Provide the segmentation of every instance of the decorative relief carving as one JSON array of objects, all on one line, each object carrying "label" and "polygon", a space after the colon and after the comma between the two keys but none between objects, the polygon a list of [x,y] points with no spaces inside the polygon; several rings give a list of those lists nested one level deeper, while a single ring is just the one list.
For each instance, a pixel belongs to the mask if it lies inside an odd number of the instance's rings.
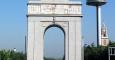
[{"label": "decorative relief carving", "polygon": [[75,5],[29,5],[28,8],[28,14],[81,14],[81,6],[77,5],[79,6]]}]

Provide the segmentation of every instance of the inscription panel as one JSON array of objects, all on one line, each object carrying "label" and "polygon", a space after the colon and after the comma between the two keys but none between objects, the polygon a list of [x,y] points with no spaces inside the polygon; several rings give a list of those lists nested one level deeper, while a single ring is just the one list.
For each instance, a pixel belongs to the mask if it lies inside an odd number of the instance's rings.
[{"label": "inscription panel", "polygon": [[81,14],[81,6],[79,5],[28,5],[28,14]]}]

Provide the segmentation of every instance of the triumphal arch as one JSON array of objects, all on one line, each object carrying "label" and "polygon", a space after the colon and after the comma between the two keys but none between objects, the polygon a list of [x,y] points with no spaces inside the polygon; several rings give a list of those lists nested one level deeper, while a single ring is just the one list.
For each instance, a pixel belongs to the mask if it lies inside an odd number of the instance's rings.
[{"label": "triumphal arch", "polygon": [[27,60],[45,60],[43,59],[44,55],[44,35],[46,30],[51,27],[57,27],[61,29],[64,33],[64,39],[65,37],[64,45],[65,43],[64,48],[65,46],[64,50],[65,60],[82,60],[82,48],[81,31],[81,24],[82,14],[81,7],[82,5],[80,0],[29,0],[27,5],[28,7],[27,21],[28,23],[28,35],[27,52]]}]

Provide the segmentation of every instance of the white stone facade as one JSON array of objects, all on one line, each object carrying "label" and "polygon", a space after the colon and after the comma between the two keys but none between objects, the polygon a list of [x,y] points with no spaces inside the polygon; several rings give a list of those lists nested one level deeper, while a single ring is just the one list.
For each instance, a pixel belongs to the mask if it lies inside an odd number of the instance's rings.
[{"label": "white stone facade", "polygon": [[[62,6],[64,7],[57,7],[56,6],[59,5],[60,3],[54,3],[55,4],[49,3],[37,3],[33,2],[35,3],[29,3],[28,6],[28,18],[27,16],[28,20],[28,37],[27,54],[27,60],[45,60],[43,59],[44,55],[44,34],[47,28],[54,26],[56,26],[60,28],[64,31],[65,35],[65,60],[81,60],[83,59],[82,52],[82,46],[81,42],[82,44],[81,36],[82,32],[81,34],[81,21],[82,17],[81,8],[81,3],[71,4],[73,3],[63,3],[65,2],[61,3],[62,4],[60,5]],[[45,11],[47,10],[41,9],[45,7],[35,7],[36,6],[40,6],[38,5],[42,6],[43,5],[50,5],[49,10]],[[68,13],[65,13],[61,12],[61,10],[65,10],[66,9],[68,10]],[[59,15],[58,12],[54,12],[58,9],[55,8],[58,8],[59,10]],[[42,12],[41,14],[41,10],[44,10],[43,14]],[[74,9],[70,11],[69,10],[69,9]],[[52,8],[53,4],[55,7],[53,7]],[[58,0],[61,1],[63,0]],[[30,7],[33,6],[34,6],[34,7]],[[74,6],[76,7],[71,7]],[[66,7],[65,6],[66,4]]]}]

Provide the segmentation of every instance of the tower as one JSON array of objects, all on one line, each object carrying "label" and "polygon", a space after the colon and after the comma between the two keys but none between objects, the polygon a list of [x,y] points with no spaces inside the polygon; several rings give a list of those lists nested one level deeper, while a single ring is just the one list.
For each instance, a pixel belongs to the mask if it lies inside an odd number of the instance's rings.
[{"label": "tower", "polygon": [[86,4],[91,6],[95,6],[96,7],[96,11],[97,15],[96,17],[97,19],[97,48],[100,44],[101,40],[101,6],[105,4],[106,4],[106,0],[87,0],[87,3]]},{"label": "tower", "polygon": [[109,40],[108,35],[107,28],[105,24],[103,24],[101,28],[101,45],[99,46],[108,46],[109,44]]},{"label": "tower", "polygon": [[51,27],[55,27],[54,26],[59,28],[63,31],[65,40],[64,43],[65,44],[64,47],[65,52],[64,50],[64,52],[65,60],[81,60],[83,59],[82,52],[82,46],[81,42],[82,44],[81,35],[81,24],[82,14],[81,7],[82,5],[80,0],[29,0],[28,3],[28,12],[27,17],[28,27],[27,25],[28,29],[27,44],[27,60],[44,60],[44,35],[47,29]]}]

